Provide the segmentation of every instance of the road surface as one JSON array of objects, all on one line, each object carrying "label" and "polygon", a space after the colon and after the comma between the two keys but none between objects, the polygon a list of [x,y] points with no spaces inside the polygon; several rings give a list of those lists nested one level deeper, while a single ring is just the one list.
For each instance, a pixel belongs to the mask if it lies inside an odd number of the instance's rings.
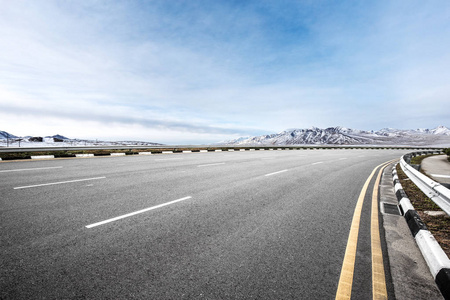
[{"label": "road surface", "polygon": [[[331,299],[335,298],[354,212],[362,187],[376,166],[405,154],[408,150],[294,150],[167,154],[142,156],[105,157],[32,161],[0,162],[0,224],[1,234],[0,299]],[[370,194],[376,177],[371,181],[362,211],[352,290],[353,297],[366,300],[372,297],[370,237]],[[387,273],[387,285],[389,294],[389,277]]]}]

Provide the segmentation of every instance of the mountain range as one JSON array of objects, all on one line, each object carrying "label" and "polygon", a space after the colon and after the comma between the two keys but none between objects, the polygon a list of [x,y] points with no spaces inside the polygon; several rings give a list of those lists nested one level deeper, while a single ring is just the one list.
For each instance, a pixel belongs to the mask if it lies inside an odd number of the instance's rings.
[{"label": "mountain range", "polygon": [[[228,141],[216,143],[220,145],[237,145],[246,146],[269,145],[390,145],[450,147],[450,129],[444,126],[439,126],[433,129],[427,129],[405,130],[389,128],[385,128],[375,131],[358,130],[339,126],[322,129],[315,127],[304,129],[289,129],[279,133],[250,137],[243,137]],[[74,146],[97,145],[162,145],[157,143],[133,141],[122,141],[114,142],[91,140],[71,139],[59,134],[51,136],[41,137],[30,137],[32,136],[19,137],[4,131],[0,131],[0,146],[5,145],[14,146],[16,145],[24,147],[47,146]]]},{"label": "mountain range", "polygon": [[26,136],[20,137],[9,133],[5,131],[0,131],[0,146],[21,147],[38,147],[67,146],[115,146],[130,145],[137,146],[161,145],[163,144],[149,142],[135,141],[100,141],[96,140],[74,139],[68,138],[62,135],[57,134],[52,136],[38,137]]},{"label": "mountain range", "polygon": [[[9,133],[5,131],[0,131],[0,139],[16,139],[21,138],[25,140],[31,138],[31,136],[19,137]],[[58,134],[57,135],[49,136],[44,137],[47,138],[53,138],[65,140],[69,140],[70,139],[66,137]]]},{"label": "mountain range", "polygon": [[423,146],[439,146],[446,147],[450,146],[450,129],[444,126],[439,126],[433,129],[399,130],[401,129],[386,128],[376,131],[371,131],[357,130],[344,127],[332,127],[324,129],[313,127],[306,129],[290,129],[279,133],[252,137],[243,137],[229,141],[223,142],[220,144],[239,145],[303,145],[307,144],[320,145],[328,144],[335,145],[400,145]]}]

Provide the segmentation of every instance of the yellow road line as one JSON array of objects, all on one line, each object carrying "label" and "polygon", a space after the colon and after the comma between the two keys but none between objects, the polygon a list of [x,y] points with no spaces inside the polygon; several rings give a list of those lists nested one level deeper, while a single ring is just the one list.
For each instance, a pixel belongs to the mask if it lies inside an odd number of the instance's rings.
[{"label": "yellow road line", "polygon": [[387,299],[387,291],[385,278],[385,274],[383,262],[383,258],[381,246],[379,229],[378,212],[378,189],[380,182],[382,173],[387,164],[381,168],[376,179],[372,195],[371,220],[371,242],[372,264],[372,291],[373,299]]},{"label": "yellow road line", "polygon": [[[367,190],[368,186],[376,171],[380,166],[385,166],[392,161],[385,163],[381,164],[374,168],[372,172],[367,179],[362,189],[357,202],[354,212],[347,244],[343,262],[339,280],[338,287],[336,294],[336,300],[347,299],[351,299],[351,295],[353,280],[354,270],[356,255],[357,243],[358,239],[361,215],[362,208],[364,200]],[[384,268],[383,271],[384,274]]]},{"label": "yellow road line", "polygon": [[361,212],[366,192],[369,184],[376,170],[380,166],[377,166],[372,172],[366,181],[362,189],[357,202],[354,212],[347,244],[342,267],[337,291],[336,295],[336,299],[350,299],[351,295],[353,280],[355,262],[356,254],[357,243],[359,231]]}]

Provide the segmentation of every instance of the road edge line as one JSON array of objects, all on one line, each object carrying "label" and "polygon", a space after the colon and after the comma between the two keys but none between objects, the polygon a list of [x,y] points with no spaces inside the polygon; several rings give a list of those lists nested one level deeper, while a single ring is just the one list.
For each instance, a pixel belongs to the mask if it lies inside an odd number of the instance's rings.
[{"label": "road edge line", "polygon": [[388,297],[386,283],[386,275],[384,267],[379,224],[379,205],[378,207],[379,188],[382,174],[385,169],[391,162],[389,162],[382,166],[378,172],[378,174],[374,184],[372,196],[371,217],[371,248],[372,270],[372,291],[373,299],[387,299]]}]

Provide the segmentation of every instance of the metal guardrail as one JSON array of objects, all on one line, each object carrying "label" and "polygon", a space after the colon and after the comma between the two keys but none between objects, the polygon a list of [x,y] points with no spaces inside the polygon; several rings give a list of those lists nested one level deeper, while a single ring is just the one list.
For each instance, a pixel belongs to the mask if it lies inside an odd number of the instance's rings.
[{"label": "metal guardrail", "polygon": [[450,216],[450,190],[445,187],[444,186],[421,173],[412,166],[410,164],[411,157],[417,155],[417,154],[422,155],[429,154],[435,152],[421,152],[417,153],[413,153],[407,154],[401,157],[400,161],[400,165],[402,169],[405,173],[417,187],[421,190],[448,215]]}]

